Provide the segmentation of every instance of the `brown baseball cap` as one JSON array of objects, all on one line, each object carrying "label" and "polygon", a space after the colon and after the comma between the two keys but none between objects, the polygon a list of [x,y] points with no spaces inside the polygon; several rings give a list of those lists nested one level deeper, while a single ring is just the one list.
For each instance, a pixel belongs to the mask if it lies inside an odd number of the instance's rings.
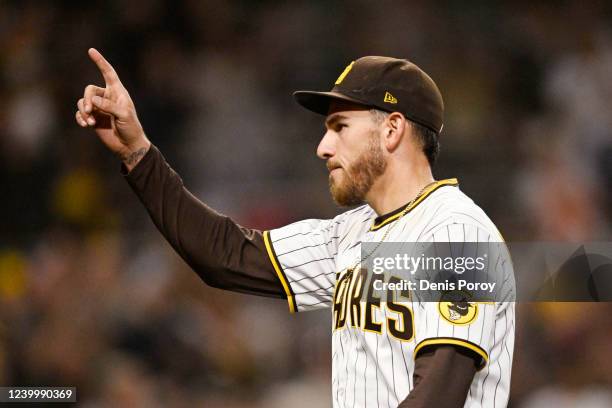
[{"label": "brown baseball cap", "polygon": [[427,127],[437,133],[442,130],[444,106],[441,94],[434,81],[422,70],[416,65],[407,60],[378,56],[365,56],[350,63],[339,76],[330,92],[305,91],[298,91],[293,94],[297,102],[308,110],[327,116],[331,100],[342,100],[376,108],[389,112],[399,112],[412,121]]}]

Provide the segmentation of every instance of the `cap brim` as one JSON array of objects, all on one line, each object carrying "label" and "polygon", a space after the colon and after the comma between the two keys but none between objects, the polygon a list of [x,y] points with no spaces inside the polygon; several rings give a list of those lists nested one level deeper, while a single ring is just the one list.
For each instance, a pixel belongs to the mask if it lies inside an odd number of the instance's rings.
[{"label": "cap brim", "polygon": [[323,115],[328,115],[330,105],[333,100],[337,100],[355,103],[364,106],[368,106],[368,104],[354,98],[332,91],[328,92],[306,91],[297,91],[293,93],[293,95],[296,101],[305,108],[313,112]]}]

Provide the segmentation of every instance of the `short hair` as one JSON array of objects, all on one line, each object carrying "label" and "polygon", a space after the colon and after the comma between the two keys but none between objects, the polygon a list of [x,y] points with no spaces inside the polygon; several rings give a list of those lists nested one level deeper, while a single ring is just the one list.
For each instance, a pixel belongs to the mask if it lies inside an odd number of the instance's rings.
[{"label": "short hair", "polygon": [[[421,145],[423,153],[424,153],[429,163],[430,167],[434,166],[438,157],[440,148],[438,133],[427,127],[407,119],[411,126],[414,134]],[[378,109],[370,109],[373,119],[377,124],[381,124],[389,115],[389,113]]]}]

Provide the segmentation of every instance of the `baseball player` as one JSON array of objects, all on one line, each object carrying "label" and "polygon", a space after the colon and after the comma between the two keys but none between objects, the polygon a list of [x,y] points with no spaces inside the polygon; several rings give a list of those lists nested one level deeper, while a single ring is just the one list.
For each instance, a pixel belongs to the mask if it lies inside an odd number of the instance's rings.
[{"label": "baseball player", "polygon": [[[76,121],[80,126],[93,128],[102,142],[121,159],[123,175],[150,214],[152,220],[171,245],[208,285],[238,292],[287,299],[291,313],[329,307],[332,320],[333,388],[333,407],[503,407],[507,405],[514,343],[514,302],[476,302],[462,296],[435,302],[420,301],[408,291],[394,292],[403,299],[377,297],[368,278],[371,273],[363,265],[362,245],[387,242],[432,243],[471,242],[483,245],[504,241],[487,215],[460,190],[456,179],[434,180],[431,169],[438,152],[438,137],[443,125],[443,101],[434,80],[409,61],[383,57],[363,57],[349,64],[340,74],[330,92],[296,91],[297,103],[324,116],[326,129],[316,154],[327,163],[331,196],[340,206],[359,206],[328,220],[311,219],[263,232],[243,227],[211,209],[191,195],[154,145],[147,139],[129,95],[112,66],[93,48],[88,53],[106,80],[104,87],[88,85],[77,104]],[[508,276],[513,272],[507,258],[488,260]]]}]

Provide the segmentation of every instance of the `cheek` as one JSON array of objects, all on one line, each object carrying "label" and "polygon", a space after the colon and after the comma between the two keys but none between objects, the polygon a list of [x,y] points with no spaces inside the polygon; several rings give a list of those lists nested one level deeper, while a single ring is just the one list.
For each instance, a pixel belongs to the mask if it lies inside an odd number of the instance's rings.
[{"label": "cheek", "polygon": [[348,135],[347,134],[346,142],[343,146],[346,152],[347,156],[353,159],[358,157],[368,150],[369,150],[372,144],[377,140],[379,141],[374,130],[367,128],[369,129],[356,129]]},{"label": "cheek", "polygon": [[350,168],[349,166],[353,165],[355,161],[359,156],[359,152],[358,147],[355,143],[351,144],[347,143],[338,144],[336,153],[339,161],[340,161],[344,169]]},{"label": "cheek", "polygon": [[368,127],[364,127],[359,125],[355,125],[348,128],[337,138],[335,148],[336,148],[335,155],[340,164],[342,165],[345,170],[353,166],[358,159],[368,150],[372,140],[374,130]]}]

